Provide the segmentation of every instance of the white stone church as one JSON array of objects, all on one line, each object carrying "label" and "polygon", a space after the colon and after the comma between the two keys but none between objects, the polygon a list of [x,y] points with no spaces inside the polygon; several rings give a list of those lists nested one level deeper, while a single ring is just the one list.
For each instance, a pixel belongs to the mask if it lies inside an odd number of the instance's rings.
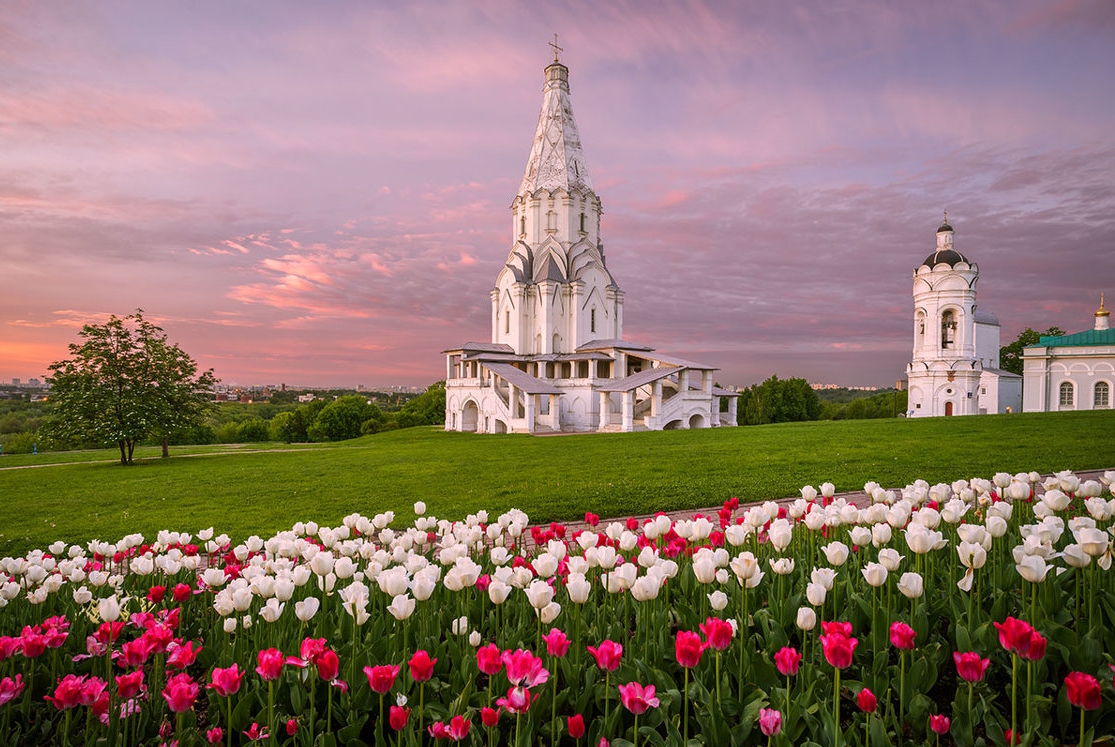
[{"label": "white stone church", "polygon": [[1022,404],[1022,377],[999,368],[1000,324],[995,315],[976,305],[976,286],[979,275],[978,265],[954,249],[954,228],[947,223],[947,214],[936,234],[936,248],[913,273],[914,323],[913,357],[907,369],[909,391],[907,415],[911,417],[944,416],[1020,412]]},{"label": "white stone church", "polygon": [[[512,248],[491,292],[491,342],[470,342],[446,352],[446,430],[488,433],[621,431],[702,428],[736,424],[737,394],[713,385],[715,367],[656,353],[654,349],[623,340],[624,293],[607,268],[600,233],[601,203],[592,186],[570,101],[567,67],[556,60],[545,69],[542,105],[534,140],[520,188],[512,203]],[[720,401],[726,397],[729,407],[722,414]]]}]

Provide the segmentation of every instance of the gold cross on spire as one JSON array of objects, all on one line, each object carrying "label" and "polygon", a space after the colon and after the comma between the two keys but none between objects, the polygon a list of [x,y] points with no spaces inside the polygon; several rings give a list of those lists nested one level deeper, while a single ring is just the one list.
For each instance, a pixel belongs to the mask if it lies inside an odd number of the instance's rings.
[{"label": "gold cross on spire", "polygon": [[564,50],[558,44],[558,36],[556,32],[554,35],[554,41],[548,44],[554,49],[554,62],[557,63],[559,62],[559,53]]}]

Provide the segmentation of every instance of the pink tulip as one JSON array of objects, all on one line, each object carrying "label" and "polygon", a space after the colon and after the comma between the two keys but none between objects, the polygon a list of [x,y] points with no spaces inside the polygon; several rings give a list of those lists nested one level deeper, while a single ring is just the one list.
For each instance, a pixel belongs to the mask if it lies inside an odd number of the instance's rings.
[{"label": "pink tulip", "polygon": [[16,653],[21,651],[22,645],[22,639],[8,636],[0,636],[0,663],[2,663],[11,657]]},{"label": "pink tulip", "polygon": [[16,674],[14,678],[7,677],[0,681],[0,707],[21,695],[25,687],[21,674]]},{"label": "pink tulip", "polygon": [[570,640],[560,629],[552,628],[548,634],[543,637],[547,644],[547,653],[551,656],[560,658],[565,656],[570,646]]},{"label": "pink tulip", "polygon": [[733,629],[731,624],[725,620],[717,618],[709,617],[705,622],[699,625],[699,629],[706,639],[706,647],[719,651],[726,650],[730,644],[733,633]]},{"label": "pink tulip", "polygon": [[136,668],[141,667],[146,663],[151,651],[149,640],[145,637],[141,637],[124,643],[121,648],[120,659],[117,661],[123,666],[131,668]]},{"label": "pink tulip", "polygon": [[410,709],[395,705],[391,705],[389,712],[389,724],[393,731],[399,731],[407,725]]},{"label": "pink tulip", "polygon": [[219,726],[206,730],[206,740],[208,744],[213,745],[221,744],[224,740],[224,736],[223,729]]},{"label": "pink tulip", "polygon": [[280,650],[273,648],[260,650],[257,655],[258,664],[256,671],[264,681],[270,681],[277,680],[281,675],[283,666],[285,662],[285,658]]},{"label": "pink tulip", "polygon": [[970,683],[974,683],[982,681],[990,664],[990,659],[982,659],[977,652],[954,652],[953,656],[956,666],[958,674],[962,679]]},{"label": "pink tulip", "polygon": [[318,675],[323,681],[330,682],[334,681],[338,677],[339,671],[339,657],[332,649],[326,649],[315,657],[315,664]]},{"label": "pink tulip", "polygon": [[483,707],[481,710],[481,720],[483,725],[488,728],[496,726],[499,719],[499,710],[488,707]]},{"label": "pink tulip", "polygon": [[1098,709],[1102,702],[1101,688],[1099,682],[1093,675],[1077,671],[1075,671],[1066,676],[1065,681],[1067,699],[1071,705],[1087,710]]},{"label": "pink tulip", "polygon": [[170,678],[162,694],[167,703],[169,710],[175,713],[182,713],[191,709],[197,697],[199,689],[197,684],[189,674],[179,673]]},{"label": "pink tulip", "polygon": [[494,644],[489,644],[478,649],[476,654],[478,666],[481,672],[490,676],[494,676],[502,669],[503,663],[501,653],[498,647]]},{"label": "pink tulip", "polygon": [[532,701],[531,694],[527,688],[519,686],[514,686],[508,690],[506,697],[501,697],[496,700],[497,705],[512,713],[520,714],[528,711]]},{"label": "pink tulip", "polygon": [[197,654],[202,650],[202,646],[198,645],[194,649],[194,641],[189,641],[184,644],[173,645],[168,648],[169,654],[167,658],[167,666],[171,668],[184,669],[193,664],[196,659]]},{"label": "pink tulip", "polygon": [[418,683],[425,682],[431,679],[434,666],[437,661],[436,657],[432,659],[427,651],[418,649],[409,661],[409,669],[413,681]]},{"label": "pink tulip", "polygon": [[327,645],[326,639],[322,638],[316,639],[308,637],[303,640],[300,649],[300,656],[306,663],[316,664],[318,657],[325,652]]},{"label": "pink tulip", "polygon": [[252,722],[250,728],[244,732],[245,737],[247,737],[249,741],[263,740],[268,738],[268,731],[267,727],[260,727],[258,723]]},{"label": "pink tulip", "polygon": [[802,656],[794,647],[784,647],[775,654],[774,659],[777,668],[781,675],[789,677],[797,675],[799,669]]},{"label": "pink tulip", "polygon": [[906,623],[899,621],[895,621],[890,627],[890,638],[892,645],[901,650],[912,650],[914,647],[914,640],[916,637],[916,631]]},{"label": "pink tulip", "polygon": [[858,644],[858,640],[838,633],[820,636],[824,655],[827,661],[833,666],[841,669],[850,666],[855,648]]},{"label": "pink tulip", "polygon": [[762,733],[766,736],[771,737],[779,734],[782,726],[782,715],[780,711],[776,709],[762,708],[759,713],[759,725]]},{"label": "pink tulip", "polygon": [[625,685],[619,685],[618,688],[622,704],[629,711],[637,716],[643,714],[650,708],[657,708],[661,702],[655,695],[655,686],[652,684],[645,687],[637,682],[632,682]]},{"label": "pink tulip", "polygon": [[211,682],[206,688],[213,690],[219,697],[227,697],[237,692],[240,688],[244,672],[241,672],[238,668],[238,664],[234,664],[226,669],[214,668],[211,674]]},{"label": "pink tulip", "polygon": [[471,722],[460,714],[451,719],[448,729],[448,737],[454,741],[460,741],[466,738],[471,727]]},{"label": "pink tulip", "polygon": [[1003,623],[995,622],[993,623],[998,631],[1001,645],[1009,652],[1022,656],[1028,653],[1030,649],[1031,640],[1034,630],[1027,622],[1008,616]]},{"label": "pink tulip", "polygon": [[929,720],[931,730],[940,736],[948,733],[950,726],[950,720],[947,716],[940,714],[935,715],[931,715]]},{"label": "pink tulip", "polygon": [[606,640],[601,643],[599,647],[589,646],[586,648],[595,658],[599,668],[608,672],[615,671],[619,665],[623,650],[622,645],[610,640]]},{"label": "pink tulip", "polygon": [[85,678],[74,674],[68,674],[57,683],[53,696],[49,695],[44,697],[59,710],[66,710],[79,706]]},{"label": "pink tulip", "polygon": [[544,683],[548,680],[549,672],[543,666],[543,661],[528,650],[519,649],[513,652],[509,651],[504,651],[502,656],[503,662],[506,667],[508,679],[513,685],[529,687]]},{"label": "pink tulip", "polygon": [[29,626],[25,626],[22,631],[21,638],[21,647],[24,658],[38,658],[46,649],[46,638],[35,629]]},{"label": "pink tulip", "polygon": [[868,713],[873,713],[877,708],[877,699],[870,689],[864,687],[857,695],[857,704],[861,711]]},{"label": "pink tulip", "polygon": [[117,693],[119,697],[126,700],[133,697],[139,693],[143,686],[144,672],[141,668],[126,674],[114,676],[117,686]]},{"label": "pink tulip", "polygon": [[698,634],[691,631],[678,630],[676,635],[675,644],[675,649],[677,661],[682,667],[693,668],[699,663],[702,653],[705,647]]}]

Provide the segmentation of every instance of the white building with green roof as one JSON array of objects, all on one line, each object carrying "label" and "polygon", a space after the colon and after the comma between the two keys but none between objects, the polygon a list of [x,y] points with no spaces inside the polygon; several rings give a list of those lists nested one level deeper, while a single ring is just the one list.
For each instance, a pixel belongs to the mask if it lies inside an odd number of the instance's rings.
[{"label": "white building with green roof", "polygon": [[1038,343],[1023,349],[1024,370],[1023,407],[1024,412],[1040,412],[1073,410],[1111,409],[1112,391],[1115,386],[1115,329],[1110,328],[1109,315],[1101,296],[1100,308],[1094,314],[1094,328],[1073,334],[1053,336],[1041,336]]}]

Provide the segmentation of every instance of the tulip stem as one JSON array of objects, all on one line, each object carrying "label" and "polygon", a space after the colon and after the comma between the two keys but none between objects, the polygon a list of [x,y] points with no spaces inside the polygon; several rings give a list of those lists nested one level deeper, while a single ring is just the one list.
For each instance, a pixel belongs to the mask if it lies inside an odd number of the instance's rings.
[{"label": "tulip stem", "polygon": [[1018,657],[1016,653],[1012,653],[1012,681],[1011,696],[1012,716],[1011,741],[1018,739],[1017,722],[1017,703],[1016,699],[1017,669]]},{"label": "tulip stem", "polygon": [[688,689],[689,671],[689,667],[684,667],[684,703],[683,722],[684,726],[683,737],[683,747],[688,747],[688,708],[689,694]]},{"label": "tulip stem", "polygon": [[833,743],[834,747],[839,747],[840,739],[839,716],[840,669],[839,667],[834,667],[834,674],[833,723]]},{"label": "tulip stem", "polygon": [[[633,741],[634,747],[638,747],[638,714],[635,714],[633,736]],[[1082,730],[1083,728],[1083,709],[1081,710],[1082,718]]]}]

